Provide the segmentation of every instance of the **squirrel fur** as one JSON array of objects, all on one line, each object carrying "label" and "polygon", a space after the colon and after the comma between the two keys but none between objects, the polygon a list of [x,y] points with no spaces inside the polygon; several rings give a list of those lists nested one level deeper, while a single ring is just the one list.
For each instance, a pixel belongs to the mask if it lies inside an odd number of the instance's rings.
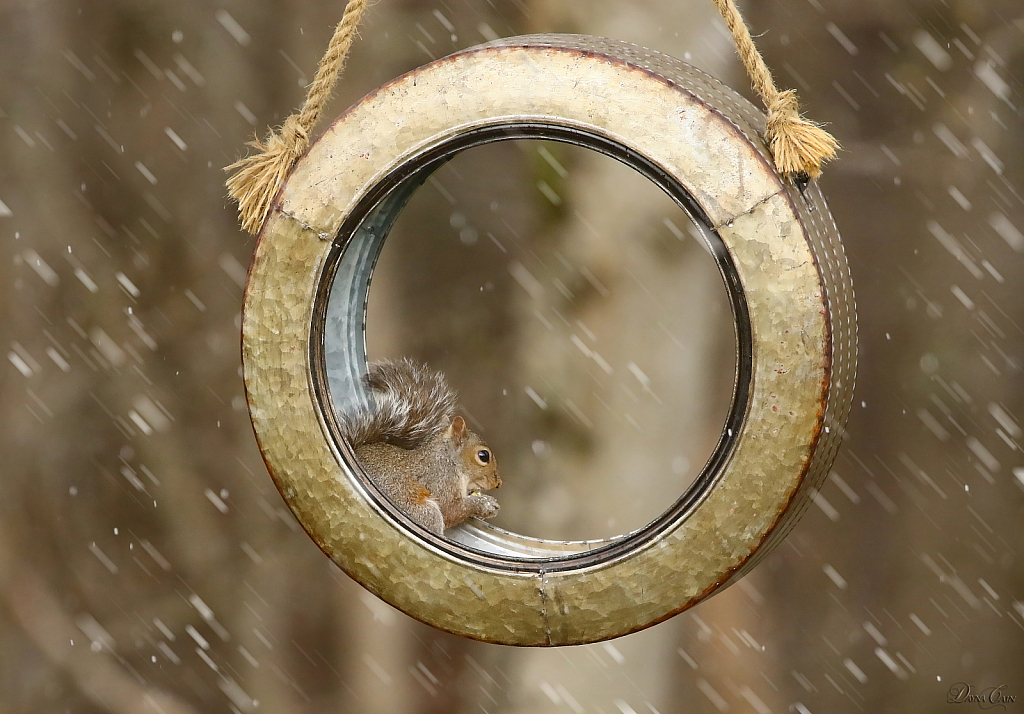
[{"label": "squirrel fur", "polygon": [[501,481],[494,455],[480,437],[467,428],[464,418],[456,414],[457,398],[442,374],[404,358],[373,363],[365,380],[375,402],[371,409],[352,412],[341,417],[341,430],[370,479],[391,502],[417,523],[438,535],[471,517],[488,518],[496,514],[499,505],[494,498],[479,491],[500,487]]}]

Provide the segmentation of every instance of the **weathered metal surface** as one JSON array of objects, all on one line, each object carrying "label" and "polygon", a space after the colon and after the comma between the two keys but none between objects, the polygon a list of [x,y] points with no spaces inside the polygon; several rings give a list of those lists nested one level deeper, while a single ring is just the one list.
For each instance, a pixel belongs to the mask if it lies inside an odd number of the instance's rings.
[{"label": "weathered metal surface", "polygon": [[[289,506],[318,545],[352,577],[395,606],[428,623],[468,637],[517,645],[573,644],[610,638],[651,625],[705,598],[751,564],[787,530],[831,465],[850,403],[856,360],[855,324],[849,275],[834,225],[818,189],[801,190],[776,176],[758,135],[764,118],[747,102],[712,79],[674,59],[615,41],[567,36],[539,36],[504,40],[447,57],[392,81],[347,111],[298,163],[260,237],[247,288],[243,327],[243,360],[251,416],[267,465]],[[644,540],[617,539],[608,556],[576,567],[563,558],[544,567],[535,554],[574,550],[481,527],[474,546],[490,552],[489,560],[414,534],[379,503],[353,471],[344,445],[335,444],[316,395],[309,340],[316,339],[314,313],[335,238],[351,213],[379,186],[429,152],[476,129],[527,124],[570,129],[614,143],[646,159],[680,184],[701,207],[730,254],[748,310],[751,339],[749,389],[745,418],[709,488],[672,522]],[[518,571],[508,551],[535,560]]]}]

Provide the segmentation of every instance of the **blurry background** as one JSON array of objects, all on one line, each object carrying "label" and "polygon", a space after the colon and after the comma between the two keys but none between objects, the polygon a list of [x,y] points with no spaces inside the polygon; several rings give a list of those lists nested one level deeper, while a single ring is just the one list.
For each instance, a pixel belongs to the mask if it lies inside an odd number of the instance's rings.
[{"label": "blurry background", "polygon": [[[858,391],[845,447],[813,507],[785,543],[740,584],[662,625],[606,644],[548,651],[511,649],[462,640],[419,624],[365,593],[322,555],[282,505],[254,444],[239,377],[239,309],[253,239],[239,231],[220,170],[299,104],[344,3],[40,2],[0,2],[0,281],[4,285],[0,507],[0,712],[673,712],[941,711],[952,683],[999,687],[1024,702],[1024,491],[1022,353],[1024,349],[1024,207],[1021,200],[1024,10],[1016,0],[773,0],[746,5],[747,18],[780,84],[797,88],[809,117],[828,123],[846,149],[822,181],[846,244],[858,295],[861,346]],[[446,370],[505,469],[503,523],[537,535],[597,535],[627,530],[667,506],[711,450],[728,401],[732,368],[730,320],[713,265],[657,191],[607,159],[558,145],[507,144],[466,152],[425,186],[395,230],[372,293],[371,356],[414,354]],[[461,0],[380,0],[368,10],[330,117],[397,73],[494,37],[541,30],[614,36],[686,59],[751,96],[710,0]],[[603,383],[617,401],[606,411],[583,385],[608,373],[571,336],[604,359],[616,378]]]},{"label": "blurry background", "polygon": [[725,427],[735,382],[736,333],[724,281],[695,221],[655,184],[620,162],[587,149],[551,141],[507,141],[467,150],[437,171],[401,214],[379,260],[369,295],[367,347],[371,358],[411,355],[445,371],[471,424],[494,449],[504,479],[496,525],[537,537],[559,539],[596,539],[629,532],[650,523],[683,493],[710,457]]}]

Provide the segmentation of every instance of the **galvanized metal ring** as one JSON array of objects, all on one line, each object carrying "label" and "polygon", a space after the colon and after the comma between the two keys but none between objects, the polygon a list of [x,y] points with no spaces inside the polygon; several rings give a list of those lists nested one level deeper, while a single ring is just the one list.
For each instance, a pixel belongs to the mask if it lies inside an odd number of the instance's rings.
[{"label": "galvanized metal ring", "polygon": [[[511,38],[466,50],[412,71],[375,91],[342,115],[297,164],[259,238],[247,285],[243,325],[243,359],[250,414],[267,466],[289,506],[318,546],[354,579],[396,607],[429,624],[471,638],[517,645],[577,644],[611,638],[649,626],[691,606],[743,574],[790,530],[835,457],[851,402],[856,363],[856,323],[849,271],[834,223],[817,186],[780,179],[760,138],[765,119],[754,107],[710,77],[672,58],[623,43],[590,37],[542,35]],[[551,542],[509,533],[480,522],[437,537],[413,523],[383,498],[366,478],[337,429],[337,415],[367,399],[359,380],[365,371],[365,302],[373,267],[391,225],[415,189],[443,162],[471,146],[515,138],[542,138],[570,142],[613,156],[650,178],[691,215],[717,259],[732,302],[738,343],[736,389],[723,437],[694,485],[652,523],[632,533],[597,542]]]}]

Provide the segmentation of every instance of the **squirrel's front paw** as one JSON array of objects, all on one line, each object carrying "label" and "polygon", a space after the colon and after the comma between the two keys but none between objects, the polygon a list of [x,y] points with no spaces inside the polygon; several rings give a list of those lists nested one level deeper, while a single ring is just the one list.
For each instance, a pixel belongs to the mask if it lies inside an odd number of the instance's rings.
[{"label": "squirrel's front paw", "polygon": [[494,497],[483,494],[475,494],[466,499],[470,502],[472,515],[482,519],[487,519],[493,517],[499,511],[499,505],[497,501]]}]

